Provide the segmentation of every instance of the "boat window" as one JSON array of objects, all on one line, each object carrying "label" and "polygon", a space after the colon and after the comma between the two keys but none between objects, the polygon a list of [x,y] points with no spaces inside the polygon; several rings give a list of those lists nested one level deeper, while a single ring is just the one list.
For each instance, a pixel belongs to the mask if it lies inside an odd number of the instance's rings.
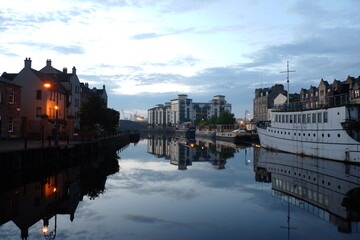
[{"label": "boat window", "polygon": [[282,121],[284,124],[285,120],[285,115],[282,115]]},{"label": "boat window", "polygon": [[328,114],[329,113],[325,112],[323,114],[323,122],[326,123],[328,122]]},{"label": "boat window", "polygon": [[312,123],[316,123],[316,113],[312,113]]},{"label": "boat window", "polygon": [[318,123],[321,123],[322,121],[322,112],[319,112],[318,115]]},{"label": "boat window", "polygon": [[306,122],[309,123],[311,123],[311,114],[307,114],[307,118]]},{"label": "boat window", "polygon": [[298,123],[301,123],[301,114],[298,114]]},{"label": "boat window", "polygon": [[294,123],[297,123],[297,116],[296,115],[292,116],[294,117]]},{"label": "boat window", "polygon": [[275,115],[275,122],[278,122],[278,115]]},{"label": "boat window", "polygon": [[302,123],[305,124],[306,122],[306,114],[302,114]]},{"label": "boat window", "polygon": [[286,123],[290,122],[289,121],[288,117],[290,116],[286,115],[285,117],[286,119]]},{"label": "boat window", "polygon": [[291,124],[293,121],[293,115],[288,116],[290,117],[290,120],[289,120]]}]

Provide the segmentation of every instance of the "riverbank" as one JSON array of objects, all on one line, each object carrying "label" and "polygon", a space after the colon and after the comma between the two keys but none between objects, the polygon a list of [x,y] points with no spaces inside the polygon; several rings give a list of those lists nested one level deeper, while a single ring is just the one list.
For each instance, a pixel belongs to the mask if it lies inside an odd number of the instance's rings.
[{"label": "riverbank", "polygon": [[98,143],[111,140],[132,143],[139,141],[141,135],[137,132],[132,133],[128,132],[123,132],[116,135],[99,138],[95,138],[84,140],[59,140],[57,145],[55,145],[53,140],[45,140],[23,139],[0,140],[0,154],[3,153],[21,151],[39,149],[37,150],[48,148],[57,148],[61,149],[68,148],[72,148],[76,145],[86,144],[93,143]]}]

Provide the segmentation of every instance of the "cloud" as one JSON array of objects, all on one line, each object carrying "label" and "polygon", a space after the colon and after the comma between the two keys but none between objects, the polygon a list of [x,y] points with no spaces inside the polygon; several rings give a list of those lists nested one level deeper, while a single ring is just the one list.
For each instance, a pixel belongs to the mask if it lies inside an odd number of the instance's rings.
[{"label": "cloud", "polygon": [[[157,1],[151,0],[85,0],[88,2],[92,2],[108,7],[124,7],[145,8],[150,7],[158,11],[163,14],[170,13],[168,14],[178,13],[182,13],[201,9],[218,0],[205,0],[189,1],[185,0],[181,1],[175,0],[155,0]],[[83,3],[84,1],[80,1]]]},{"label": "cloud", "polygon": [[194,32],[194,28],[188,28],[184,29],[173,29],[165,30],[161,33],[151,32],[136,34],[129,37],[130,40],[141,40],[157,38],[167,36],[177,35],[185,33],[192,33]]},{"label": "cloud", "polygon": [[124,215],[124,218],[127,220],[132,221],[138,223],[144,223],[155,224],[162,223],[166,225],[166,227],[179,227],[192,229],[193,228],[191,224],[174,221],[173,221],[162,219],[155,217],[141,215],[127,214],[129,215]]},{"label": "cloud", "polygon": [[80,44],[76,45],[70,45],[66,46],[56,45],[49,43],[34,42],[28,41],[30,42],[13,42],[12,45],[24,45],[28,47],[40,49],[38,50],[47,50],[54,51],[61,54],[65,55],[78,54],[84,54],[85,52],[85,50]]}]

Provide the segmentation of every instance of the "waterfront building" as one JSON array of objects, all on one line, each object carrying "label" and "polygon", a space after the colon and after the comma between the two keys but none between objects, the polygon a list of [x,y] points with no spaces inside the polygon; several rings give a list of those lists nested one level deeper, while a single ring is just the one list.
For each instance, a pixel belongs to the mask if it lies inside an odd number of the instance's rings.
[{"label": "waterfront building", "polygon": [[[82,84],[77,75],[75,66],[69,74],[66,67],[61,71],[53,67],[49,58],[46,62],[46,66],[39,71],[32,68],[32,59],[26,58],[24,62],[24,68],[18,73],[9,73],[5,72],[0,76],[3,78],[2,85],[9,84],[15,89],[15,96],[16,104],[12,104],[12,108],[16,110],[18,119],[12,118],[5,120],[5,110],[1,110],[0,116],[3,120],[1,121],[2,137],[9,135],[9,133],[4,134],[5,128],[4,121],[7,121],[6,125],[10,128],[9,120],[13,120],[13,125],[14,131],[10,135],[16,137],[24,137],[37,138],[50,136],[54,136],[56,123],[58,124],[60,136],[63,135],[72,136],[80,127],[80,108],[82,103],[86,100],[89,93],[95,93],[102,99],[107,107],[107,95],[104,84],[102,89],[93,88],[89,90],[88,83]],[[3,94],[8,94],[3,88]],[[20,123],[20,127],[16,126]],[[17,98],[16,94],[20,95]],[[14,107],[17,103],[19,105]]]},{"label": "waterfront building", "polygon": [[26,58],[24,62],[24,68],[17,74],[9,74],[5,72],[2,76],[5,78],[11,79],[12,83],[22,86],[20,108],[19,113],[22,119],[21,125],[23,137],[39,137],[42,135],[51,135],[51,131],[55,126],[56,119],[60,126],[59,130],[63,133],[66,119],[66,101],[67,91],[57,80],[55,75],[49,75],[31,68],[31,58]]},{"label": "waterfront building", "polygon": [[81,97],[80,102],[81,104],[87,101],[88,97],[92,94],[96,94],[97,95],[101,98],[105,105],[106,108],[108,104],[108,98],[106,90],[104,84],[102,89],[98,89],[95,87],[94,86],[91,90],[89,87],[89,85],[86,81],[85,83],[80,83],[81,93]]},{"label": "waterfront building", "polygon": [[286,96],[288,92],[284,90],[284,86],[281,84],[277,84],[269,88],[261,88],[255,89],[255,97],[253,100],[253,120],[255,123],[261,121],[266,121],[267,119],[268,110],[274,107],[274,101],[276,97],[280,94]]},{"label": "waterfront building", "polygon": [[2,77],[0,77],[0,139],[3,138],[17,137],[21,136],[21,118],[20,114],[21,92],[21,86],[13,83],[9,80]]},{"label": "waterfront building", "polygon": [[231,112],[232,108],[232,105],[226,101],[225,96],[221,95],[216,95],[213,99],[206,103],[204,102],[195,102],[191,99],[185,94],[179,94],[177,99],[173,99],[169,102],[166,102],[165,105],[161,104],[157,104],[155,107],[148,110],[148,124],[155,126],[177,126],[181,123],[186,122],[193,122],[197,119],[208,119],[214,116],[219,116],[222,112],[226,111]]},{"label": "waterfront building", "polygon": [[76,73],[76,68],[74,67],[72,68],[72,72],[70,73],[67,72],[67,68],[63,68],[63,72],[53,67],[49,58],[46,62],[46,66],[39,71],[48,74],[53,75],[60,84],[66,89],[67,93],[67,97],[66,104],[67,102],[66,114],[67,126],[72,129],[77,128],[75,129],[80,129],[80,105],[81,93],[80,82],[78,77]]}]

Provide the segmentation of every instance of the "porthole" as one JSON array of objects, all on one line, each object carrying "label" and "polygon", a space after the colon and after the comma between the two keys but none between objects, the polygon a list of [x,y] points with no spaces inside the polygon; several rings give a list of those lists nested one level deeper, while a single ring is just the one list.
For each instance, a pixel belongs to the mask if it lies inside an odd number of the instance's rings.
[{"label": "porthole", "polygon": [[316,134],[314,132],[313,136],[316,137]]},{"label": "porthole", "polygon": [[308,133],[308,137],[310,137],[310,133]]},{"label": "porthole", "polygon": [[324,180],[322,180],[322,184],[324,184]]},{"label": "porthole", "polygon": [[330,134],[328,134],[328,137],[330,137]]},{"label": "porthole", "polygon": [[301,136],[301,133],[297,134],[300,136]]},{"label": "porthole", "polygon": [[324,137],[324,134],[322,134],[322,137]]},{"label": "porthole", "polygon": [[303,136],[305,136],[305,133],[303,133]]},{"label": "porthole", "polygon": [[330,184],[332,183],[328,182],[328,186],[332,185]]},{"label": "porthole", "polygon": [[340,134],[336,135],[339,137],[340,137]]},{"label": "porthole", "polygon": [[339,191],[341,188],[341,186],[339,184],[338,187]]}]

